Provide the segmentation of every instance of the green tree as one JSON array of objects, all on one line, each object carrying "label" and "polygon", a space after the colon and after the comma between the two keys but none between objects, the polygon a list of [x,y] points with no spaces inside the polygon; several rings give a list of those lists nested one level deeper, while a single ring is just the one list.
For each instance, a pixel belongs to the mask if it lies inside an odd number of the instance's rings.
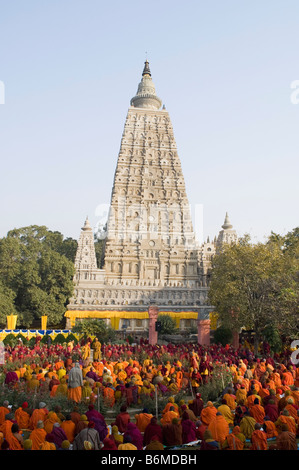
[{"label": "green tree", "polygon": [[[285,333],[295,327],[297,321],[294,308],[294,303],[289,300],[289,289],[295,295],[295,278],[296,264],[293,256],[286,255],[282,248],[281,240],[269,239],[267,243],[252,244],[249,236],[244,236],[238,244],[226,245],[214,256],[211,280],[209,290],[209,299],[219,315],[221,325],[237,331],[242,327],[253,330],[255,334],[255,352],[263,334],[263,330],[270,325],[276,326],[281,332],[281,325],[283,325]],[[289,305],[289,312],[286,311],[286,305]],[[288,323],[284,318],[287,313]]]},{"label": "green tree", "polygon": [[161,322],[161,328],[159,333],[160,335],[167,334],[172,334],[175,332],[176,328],[176,323],[175,321],[170,315],[166,314],[159,314],[157,320],[157,321]]},{"label": "green tree", "polygon": [[99,239],[95,238],[94,243],[96,259],[97,259],[97,266],[100,268],[102,268],[104,263],[104,257],[105,243],[105,239]]},{"label": "green tree", "polygon": [[7,327],[7,323],[6,318],[8,315],[15,314],[16,313],[14,304],[15,294],[11,289],[5,286],[0,283],[0,326],[1,328],[5,328]]},{"label": "green tree", "polygon": [[284,282],[280,294],[279,301],[279,305],[283,314],[273,330],[293,338],[298,338],[299,334],[298,313],[299,315],[299,226],[283,236],[276,234],[272,232],[270,238],[269,236],[268,244],[275,244],[280,248],[284,264],[284,269],[283,278]]},{"label": "green tree", "polygon": [[232,341],[232,332],[230,328],[226,328],[223,326],[221,326],[215,330],[214,335],[214,343],[217,344],[219,343],[223,345],[224,346]]},{"label": "green tree", "polygon": [[0,278],[7,289],[14,293],[14,304],[18,317],[18,324],[28,328],[43,315],[47,315],[50,323],[57,325],[62,321],[67,303],[73,292],[73,283],[74,267],[73,262],[62,253],[64,244],[63,235],[58,232],[52,232],[43,226],[32,226],[11,230],[6,236],[0,240]]},{"label": "green tree", "polygon": [[114,341],[116,337],[116,333],[114,329],[107,325],[105,321],[101,319],[86,319],[77,321],[75,325],[72,329],[72,333],[77,333],[81,335],[86,338],[93,336],[97,337],[101,343],[105,343],[109,342]]}]

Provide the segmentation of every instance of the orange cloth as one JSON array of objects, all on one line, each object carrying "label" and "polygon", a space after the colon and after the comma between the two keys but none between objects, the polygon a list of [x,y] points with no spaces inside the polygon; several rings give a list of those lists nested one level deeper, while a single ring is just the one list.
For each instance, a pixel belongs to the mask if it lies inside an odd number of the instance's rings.
[{"label": "orange cloth", "polygon": [[176,376],[176,380],[178,388],[181,389],[182,385],[183,375],[182,371],[177,371]]},{"label": "orange cloth", "polygon": [[226,438],[229,450],[243,450],[244,446],[244,443],[236,436],[232,433],[230,434],[228,434],[228,436]]},{"label": "orange cloth", "polygon": [[293,417],[290,416],[280,415],[278,419],[275,423],[276,426],[278,430],[278,432],[281,428],[282,424],[286,424],[288,427],[289,432],[291,432],[296,435],[296,422]]},{"label": "orange cloth", "polygon": [[76,426],[74,422],[70,420],[66,420],[61,423],[61,427],[64,431],[70,443],[72,443],[75,437],[75,432]]},{"label": "orange cloth", "polygon": [[3,424],[0,427],[0,432],[2,432],[5,439],[9,441],[12,435],[11,428],[13,424],[13,422],[9,420],[5,420]]},{"label": "orange cloth", "polygon": [[53,384],[50,394],[51,397],[55,397],[58,386],[58,384],[55,384],[54,386]]},{"label": "orange cloth", "polygon": [[267,442],[267,434],[263,431],[259,430],[255,430],[252,434],[251,438],[252,444],[253,445],[249,448],[252,450],[267,450],[268,447]]},{"label": "orange cloth", "polygon": [[74,401],[74,402],[78,403],[81,401],[82,395],[82,387],[80,386],[73,388],[68,388],[68,398],[70,401]]},{"label": "orange cloth", "polygon": [[179,418],[179,413],[175,411],[173,411],[169,410],[171,411],[167,411],[163,416],[160,421],[163,427],[164,426],[170,424],[171,424],[173,419],[175,418]]},{"label": "orange cloth", "polygon": [[270,395],[270,394],[269,390],[264,388],[260,388],[259,391],[259,395],[262,399],[265,398],[265,397]]},{"label": "orange cloth", "polygon": [[282,374],[282,383],[285,385],[293,385],[294,383],[294,378],[290,371],[287,371]]},{"label": "orange cloth", "polygon": [[257,423],[262,424],[263,424],[265,415],[265,411],[263,406],[255,404],[256,405],[251,406],[250,411],[251,416],[255,419]]},{"label": "orange cloth", "polygon": [[4,423],[5,419],[5,415],[9,413],[10,411],[7,407],[1,406],[0,409],[0,425],[2,425]]},{"label": "orange cloth", "polygon": [[235,410],[236,406],[236,396],[228,393],[226,393],[225,395],[224,393],[223,399],[227,400],[226,401],[227,407],[228,405],[231,410]]},{"label": "orange cloth", "polygon": [[281,386],[281,381],[280,374],[276,372],[275,371],[271,377],[273,380],[275,384],[275,388],[280,388]]},{"label": "orange cloth", "polygon": [[288,404],[283,408],[286,409],[289,413],[289,415],[293,417],[296,420],[298,416],[297,414],[297,410],[292,404]]},{"label": "orange cloth", "polygon": [[204,425],[208,426],[212,420],[216,417],[217,410],[216,407],[209,405],[204,408],[203,408],[201,412],[200,419]]},{"label": "orange cloth", "polygon": [[46,431],[42,428],[35,428],[31,433],[29,438],[32,442],[32,450],[40,450],[41,445],[45,442],[46,435],[47,435]]},{"label": "orange cloth", "polygon": [[104,400],[108,406],[113,407],[113,406],[115,402],[115,393],[113,389],[109,387],[105,387],[103,393]]},{"label": "orange cloth", "polygon": [[208,429],[211,433],[214,439],[221,445],[225,440],[229,434],[229,427],[228,423],[224,417],[220,414],[221,415],[216,415],[214,419],[212,420],[208,426]]},{"label": "orange cloth", "polygon": [[40,450],[56,450],[56,447],[54,443],[51,443],[46,441],[41,444]]},{"label": "orange cloth", "polygon": [[152,414],[146,413],[140,413],[139,415],[135,415],[136,423],[136,425],[140,432],[144,432],[146,428],[150,422],[153,416]]},{"label": "orange cloth", "polygon": [[245,388],[241,388],[237,390],[236,395],[236,402],[239,403],[242,399],[245,405],[246,405],[247,401],[247,392]]},{"label": "orange cloth", "polygon": [[217,408],[218,412],[220,412],[224,418],[225,418],[229,425],[233,424],[234,422],[234,415],[231,410],[226,404],[222,404]]},{"label": "orange cloth", "polygon": [[8,439],[7,439],[9,443],[10,450],[24,450],[23,447],[22,443],[13,435],[10,435],[12,436]]},{"label": "orange cloth", "polygon": [[50,411],[48,415],[44,422],[44,428],[47,434],[52,432],[54,423],[58,423],[61,424],[61,421],[58,416],[54,411]]},{"label": "orange cloth", "polygon": [[260,403],[261,403],[261,399],[258,395],[254,394],[247,396],[247,405],[249,409],[254,405],[254,401],[257,397],[258,398]]},{"label": "orange cloth", "polygon": [[[295,390],[293,390],[291,395],[294,399],[294,404],[299,407],[299,391]],[[299,385],[297,386],[298,388],[299,386]]]},{"label": "orange cloth", "polygon": [[163,415],[170,410],[171,407],[174,407],[175,410],[173,411],[179,412],[179,407],[174,401],[172,402],[168,402],[165,406],[162,412],[162,416]]},{"label": "orange cloth", "polygon": [[37,426],[37,422],[41,420],[42,421],[44,422],[46,418],[47,412],[47,410],[43,408],[41,409],[35,409],[32,414],[30,419],[29,428],[32,429],[36,428]]},{"label": "orange cloth", "polygon": [[19,427],[19,429],[27,429],[29,426],[30,419],[30,415],[21,407],[19,407],[15,412],[15,420],[16,420]]},{"label": "orange cloth", "polygon": [[278,436],[278,432],[274,422],[270,421],[272,420],[268,420],[264,422],[266,429],[267,439],[271,438],[276,437]]}]

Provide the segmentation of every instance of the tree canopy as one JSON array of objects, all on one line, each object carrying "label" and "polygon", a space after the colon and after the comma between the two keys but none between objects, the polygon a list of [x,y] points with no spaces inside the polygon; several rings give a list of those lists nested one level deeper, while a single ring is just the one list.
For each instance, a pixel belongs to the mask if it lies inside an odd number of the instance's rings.
[{"label": "tree canopy", "polygon": [[219,316],[220,323],[234,331],[243,327],[254,331],[256,343],[263,337],[263,331],[269,331],[270,326],[278,331],[282,335],[296,337],[298,333],[299,277],[299,229],[295,229],[284,237],[273,233],[265,243],[252,243],[249,236],[242,237],[237,244],[223,246],[213,258],[212,275],[209,290],[209,299]]},{"label": "tree canopy", "polygon": [[159,314],[157,320],[158,321],[161,323],[161,328],[159,332],[159,335],[168,334],[172,334],[175,332],[176,328],[176,323],[175,321],[170,315],[166,314]]},{"label": "tree canopy", "polygon": [[86,338],[94,336],[98,338],[100,342],[105,343],[115,340],[116,334],[115,330],[111,327],[107,325],[104,320],[100,319],[85,319],[78,321],[72,329],[73,333],[78,333],[82,335]]},{"label": "tree canopy", "polygon": [[61,233],[49,231],[46,227],[33,225],[9,231],[6,237],[0,239],[0,324],[5,327],[7,315],[13,313],[18,314],[18,325],[29,328],[35,322],[40,319],[42,315],[47,315],[50,323],[55,325],[60,324],[63,318],[68,301],[73,292],[74,259],[77,245],[76,241],[69,238],[65,239]]}]

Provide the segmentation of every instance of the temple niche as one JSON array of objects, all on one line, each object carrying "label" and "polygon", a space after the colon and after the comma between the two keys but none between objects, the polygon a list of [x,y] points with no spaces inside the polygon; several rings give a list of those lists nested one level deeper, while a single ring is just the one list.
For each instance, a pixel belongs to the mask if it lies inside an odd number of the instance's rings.
[{"label": "temple niche", "polygon": [[213,308],[208,305],[207,295],[213,255],[222,244],[236,242],[237,236],[226,214],[225,221],[217,238],[199,245],[195,237],[185,184],[170,117],[161,100],[156,94],[148,62],[146,60],[136,95],[131,100],[124,126],[114,178],[107,227],[103,268],[98,268],[95,255],[93,230],[87,218],[81,231],[75,262],[74,295],[70,300],[66,316],[69,323],[76,317],[82,318],[87,317],[104,318],[119,329],[125,324],[127,328],[135,330],[146,329],[148,324],[146,313],[153,302],[158,305],[160,311],[173,315],[180,327],[185,328],[197,319],[201,311],[207,312]]}]

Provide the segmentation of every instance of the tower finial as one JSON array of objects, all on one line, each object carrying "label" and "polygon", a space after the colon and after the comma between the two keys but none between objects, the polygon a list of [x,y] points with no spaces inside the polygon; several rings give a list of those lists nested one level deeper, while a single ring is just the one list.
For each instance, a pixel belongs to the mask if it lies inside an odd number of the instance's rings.
[{"label": "tower finial", "polygon": [[162,102],[160,98],[156,94],[155,88],[154,84],[152,80],[151,73],[148,60],[146,59],[143,70],[142,74],[142,78],[138,86],[136,95],[132,98],[130,102],[131,106],[138,108],[158,109],[162,106]]},{"label": "tower finial", "polygon": [[149,67],[149,63],[147,59],[146,59],[143,71],[142,76],[147,75],[151,76],[150,68]]},{"label": "tower finial", "polygon": [[224,224],[222,226],[223,229],[232,229],[233,226],[232,225],[230,222],[228,214],[228,212],[226,212],[225,221],[224,219]]},{"label": "tower finial", "polygon": [[83,226],[82,230],[92,230],[92,228],[89,221],[88,216],[87,216],[85,220],[84,226]]}]

